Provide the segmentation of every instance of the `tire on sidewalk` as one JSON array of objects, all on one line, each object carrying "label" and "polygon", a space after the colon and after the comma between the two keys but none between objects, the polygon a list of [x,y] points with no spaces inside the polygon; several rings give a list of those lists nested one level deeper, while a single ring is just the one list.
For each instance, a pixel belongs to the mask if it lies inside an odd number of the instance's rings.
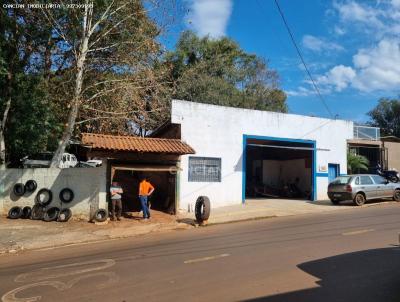
[{"label": "tire on sidewalk", "polygon": [[33,206],[31,212],[31,217],[29,217],[33,220],[42,220],[44,215],[44,208],[39,204],[37,204]]},{"label": "tire on sidewalk", "polygon": [[22,208],[17,206],[15,206],[11,208],[8,213],[8,218],[13,219],[17,219],[21,217],[23,213],[22,210]]},{"label": "tire on sidewalk", "polygon": [[43,218],[44,221],[48,222],[57,220],[58,216],[59,216],[60,210],[58,207],[51,207],[45,211]]},{"label": "tire on sidewalk", "polygon": [[29,206],[25,206],[22,210],[22,214],[21,218],[25,219],[29,219],[31,216],[32,208]]},{"label": "tire on sidewalk", "polygon": [[72,211],[68,208],[64,208],[66,209],[62,209],[59,213],[57,221],[62,222],[67,222],[72,216]]},{"label": "tire on sidewalk", "polygon": [[103,222],[107,220],[108,214],[106,209],[98,209],[94,214],[92,220],[96,221],[97,222]]},{"label": "tire on sidewalk", "polygon": [[196,220],[200,223],[204,221],[208,220],[208,219],[210,215],[211,207],[209,198],[206,196],[199,196],[196,201],[195,208],[195,214]]}]

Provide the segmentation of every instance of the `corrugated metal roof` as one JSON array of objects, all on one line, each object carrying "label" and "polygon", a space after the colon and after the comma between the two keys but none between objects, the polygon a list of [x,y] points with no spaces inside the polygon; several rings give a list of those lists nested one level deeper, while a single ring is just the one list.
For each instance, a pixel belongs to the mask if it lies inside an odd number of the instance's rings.
[{"label": "corrugated metal roof", "polygon": [[146,137],[124,136],[110,135],[87,133],[82,133],[82,143],[86,145],[91,145],[92,149],[97,149],[115,151],[145,152],[154,153],[184,154],[193,154],[196,152],[187,144],[178,139],[150,138]]}]

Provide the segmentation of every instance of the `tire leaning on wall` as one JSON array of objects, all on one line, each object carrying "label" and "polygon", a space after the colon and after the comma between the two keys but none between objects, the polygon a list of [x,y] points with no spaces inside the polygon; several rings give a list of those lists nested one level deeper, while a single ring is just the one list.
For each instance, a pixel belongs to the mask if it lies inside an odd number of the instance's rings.
[{"label": "tire leaning on wall", "polygon": [[103,209],[98,209],[94,214],[92,220],[96,221],[97,222],[103,222],[107,220],[108,214],[107,210]]},{"label": "tire leaning on wall", "polygon": [[31,212],[31,217],[29,217],[33,220],[42,220],[44,215],[44,208],[39,204],[37,204],[33,206]]},{"label": "tire leaning on wall", "polygon": [[22,210],[22,214],[21,218],[25,219],[29,219],[31,216],[32,208],[29,206],[25,206]]},{"label": "tire leaning on wall", "polygon": [[196,201],[195,208],[195,214],[196,220],[200,223],[204,222],[205,221],[209,219],[211,209],[210,202],[209,198],[206,196],[199,196]]},{"label": "tire leaning on wall", "polygon": [[17,206],[15,206],[11,208],[8,213],[8,218],[13,219],[17,219],[21,217],[23,213],[22,210],[22,208]]},{"label": "tire leaning on wall", "polygon": [[45,213],[44,212],[43,220],[47,222],[53,221],[57,220],[58,217],[60,212],[60,208],[56,207],[49,207],[51,208],[47,209]]},{"label": "tire leaning on wall", "polygon": [[68,208],[64,208],[66,209],[62,209],[59,214],[58,217],[57,221],[62,222],[67,222],[72,216],[72,211]]}]

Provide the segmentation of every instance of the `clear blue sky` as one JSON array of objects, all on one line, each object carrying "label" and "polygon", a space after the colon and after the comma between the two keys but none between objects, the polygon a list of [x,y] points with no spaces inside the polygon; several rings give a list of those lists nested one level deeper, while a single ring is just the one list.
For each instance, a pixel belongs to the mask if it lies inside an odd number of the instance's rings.
[{"label": "clear blue sky", "polygon": [[[363,122],[368,120],[366,113],[373,108],[380,97],[396,97],[400,95],[400,0],[352,0],[348,1],[330,0],[278,0],[307,64],[330,110],[340,118]],[[179,0],[188,9],[181,17],[170,36],[168,48],[175,42],[180,31],[189,28],[201,35],[209,35],[216,38],[226,35],[238,42],[243,49],[268,59],[270,67],[278,71],[282,88],[288,95],[289,111],[293,113],[329,117],[328,113],[312,87],[299,58],[292,44],[273,0]]]}]

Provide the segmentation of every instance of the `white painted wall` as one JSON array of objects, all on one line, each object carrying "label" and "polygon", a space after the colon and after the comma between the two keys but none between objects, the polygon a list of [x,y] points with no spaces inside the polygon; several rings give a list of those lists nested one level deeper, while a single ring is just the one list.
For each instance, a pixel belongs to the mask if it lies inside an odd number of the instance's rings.
[{"label": "white painted wall", "polygon": [[[195,156],[214,157],[222,157],[222,182],[210,183],[188,182],[188,155],[181,156],[181,166],[179,198],[179,208],[186,210],[193,205],[199,195],[208,195],[214,208],[227,205],[238,204],[242,203],[242,164],[243,134],[282,138],[316,140],[317,149],[326,149],[317,151],[317,166],[326,166],[330,163],[340,164],[342,174],[347,173],[346,161],[347,139],[353,139],[353,125],[352,121],[335,120],[297,115],[234,108],[174,100],[172,103],[171,122],[181,124],[181,138],[195,149]],[[326,193],[328,181],[328,177],[317,177],[317,199],[327,199]]]},{"label": "white painted wall", "polygon": [[[66,169],[50,168],[18,169],[10,169],[0,170],[0,214],[6,215],[11,207],[16,206],[33,206],[37,192],[42,188],[50,189],[53,193],[53,200],[49,206],[66,207],[70,208],[74,217],[88,219],[99,208],[107,208],[106,173],[106,166],[104,163],[103,166],[95,168],[70,168]],[[35,180],[38,184],[37,190],[33,193],[18,197],[13,194],[13,186],[17,183],[24,183],[31,179]],[[66,187],[72,189],[75,195],[73,201],[67,204],[61,204],[59,197],[59,192]]]},{"label": "white painted wall", "polygon": [[299,184],[299,188],[303,191],[309,191],[311,187],[311,172],[312,172],[310,168],[305,168],[305,159],[296,159],[294,160],[279,161],[277,160],[263,160],[263,183],[267,185],[280,186],[283,181],[284,184],[289,183],[293,183],[297,177],[300,179]]},{"label": "white painted wall", "polygon": [[271,160],[263,160],[263,184],[271,186],[279,186],[279,180],[282,180],[283,168],[283,161]]}]

